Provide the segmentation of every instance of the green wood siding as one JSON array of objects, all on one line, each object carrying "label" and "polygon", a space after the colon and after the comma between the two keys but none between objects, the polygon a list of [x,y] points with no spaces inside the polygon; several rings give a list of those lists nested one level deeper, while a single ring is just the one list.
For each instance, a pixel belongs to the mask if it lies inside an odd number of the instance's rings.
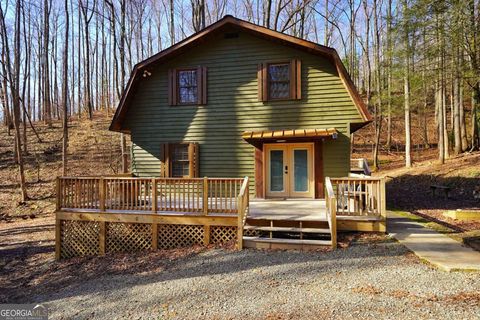
[{"label": "green wood siding", "polygon": [[[349,170],[349,123],[363,121],[347,91],[344,87],[333,64],[327,59],[249,35],[241,32],[239,38],[227,39],[220,37],[203,45],[164,64],[148,70],[153,74],[149,77],[142,79],[131,101],[125,124],[131,131],[133,144],[132,153],[132,173],[141,176],[158,176],[160,172],[160,143],[190,141],[200,143],[200,175],[215,177],[241,177],[247,175],[254,177],[254,148],[241,139],[242,132],[246,131],[307,128],[337,128],[340,132],[338,139],[326,142],[324,149],[324,171],[326,176],[345,176]],[[292,58],[302,59],[302,100],[269,102],[264,103],[257,101],[257,66],[259,62],[271,60],[291,59]],[[195,66],[208,66],[208,104],[204,106],[169,106],[167,102],[167,72],[169,68]]]}]

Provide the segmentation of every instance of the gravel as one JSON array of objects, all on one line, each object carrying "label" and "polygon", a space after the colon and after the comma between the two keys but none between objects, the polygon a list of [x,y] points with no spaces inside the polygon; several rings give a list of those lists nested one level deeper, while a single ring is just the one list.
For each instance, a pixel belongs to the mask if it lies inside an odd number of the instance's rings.
[{"label": "gravel", "polygon": [[240,252],[221,249],[213,249],[172,261],[162,271],[127,274],[102,275],[54,292],[31,296],[32,301],[45,303],[50,309],[52,319],[103,319],[107,318],[150,319],[317,319],[325,318],[358,319],[480,319],[480,273],[446,273],[435,269],[419,261],[400,244],[392,242],[376,244],[358,244],[331,252],[309,252],[244,250]]}]

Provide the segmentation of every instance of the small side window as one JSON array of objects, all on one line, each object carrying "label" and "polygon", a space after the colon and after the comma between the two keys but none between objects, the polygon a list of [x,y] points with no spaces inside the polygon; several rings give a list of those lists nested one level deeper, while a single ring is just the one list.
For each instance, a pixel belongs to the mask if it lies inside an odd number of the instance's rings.
[{"label": "small side window", "polygon": [[160,169],[162,178],[163,177],[192,178],[199,176],[199,144],[194,142],[187,143],[162,143],[160,147],[161,149],[161,167]]}]

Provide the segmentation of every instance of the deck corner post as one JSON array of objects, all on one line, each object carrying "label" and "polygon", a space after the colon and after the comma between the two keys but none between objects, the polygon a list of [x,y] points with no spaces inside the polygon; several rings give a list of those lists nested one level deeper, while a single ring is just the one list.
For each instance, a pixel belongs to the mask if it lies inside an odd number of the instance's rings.
[{"label": "deck corner post", "polygon": [[57,175],[56,180],[56,211],[59,211],[61,208],[61,197],[62,199],[60,184],[60,179]]},{"label": "deck corner post", "polygon": [[157,212],[157,200],[158,202],[157,195],[157,180],[154,178],[152,178],[152,212],[155,213]]},{"label": "deck corner post", "polygon": [[237,249],[242,251],[243,247],[243,216],[244,210],[243,205],[242,196],[238,196],[237,199],[237,208],[238,212],[237,214],[238,218],[237,225]]},{"label": "deck corner post", "polygon": [[332,198],[330,207],[331,209],[331,219],[332,217],[331,226],[331,236],[332,248],[335,249],[337,248],[337,219],[336,214],[337,204],[337,200],[336,198]]},{"label": "deck corner post", "polygon": [[55,225],[55,258],[57,261],[61,259],[61,220],[57,217],[56,216]]},{"label": "deck corner post", "polygon": [[204,215],[208,215],[208,191],[209,193],[208,186],[208,179],[209,178],[205,177],[203,179],[203,211]]},{"label": "deck corner post", "polygon": [[382,232],[386,232],[387,208],[386,210],[386,193],[385,178],[380,179],[380,198],[381,196],[380,203],[380,215],[382,216],[383,220],[383,226],[381,223],[381,227],[380,230]]},{"label": "deck corner post", "polygon": [[100,221],[99,224],[99,254],[101,255],[105,255],[106,233],[106,222],[104,221]]},{"label": "deck corner post", "polygon": [[101,177],[99,183],[99,201],[100,211],[103,212],[105,211],[105,192],[106,194],[105,182],[104,177]]}]

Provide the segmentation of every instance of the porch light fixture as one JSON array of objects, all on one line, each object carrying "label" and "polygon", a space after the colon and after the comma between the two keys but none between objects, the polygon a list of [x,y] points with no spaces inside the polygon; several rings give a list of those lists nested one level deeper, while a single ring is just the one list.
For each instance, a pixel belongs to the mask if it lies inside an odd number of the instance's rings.
[{"label": "porch light fixture", "polygon": [[286,140],[276,140],[277,143],[282,143],[286,142]]},{"label": "porch light fixture", "polygon": [[145,78],[149,76],[151,76],[151,72],[147,71],[149,70],[144,70],[143,75],[144,79]]}]

